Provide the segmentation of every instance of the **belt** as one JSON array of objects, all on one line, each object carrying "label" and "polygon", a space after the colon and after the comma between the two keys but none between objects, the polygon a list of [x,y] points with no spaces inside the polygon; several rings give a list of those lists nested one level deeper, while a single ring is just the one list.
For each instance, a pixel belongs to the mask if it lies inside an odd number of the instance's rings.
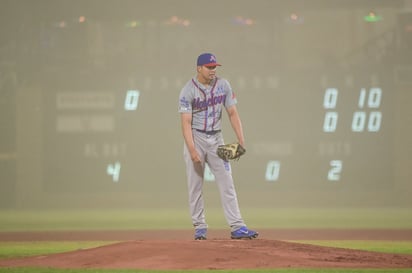
[{"label": "belt", "polygon": [[204,133],[207,135],[214,135],[222,131],[220,130],[206,131],[207,130],[194,129],[199,132]]}]

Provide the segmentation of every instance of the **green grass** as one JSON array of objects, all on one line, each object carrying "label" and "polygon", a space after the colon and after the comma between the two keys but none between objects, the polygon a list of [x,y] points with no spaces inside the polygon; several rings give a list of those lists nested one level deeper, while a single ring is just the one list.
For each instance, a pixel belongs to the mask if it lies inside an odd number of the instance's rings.
[{"label": "green grass", "polygon": [[56,253],[60,253],[82,249],[92,248],[113,243],[115,242],[103,241],[105,242],[93,241],[66,241],[62,242],[0,242],[0,259],[2,258],[23,257],[27,256],[44,255]]},{"label": "green grass", "polygon": [[336,228],[353,229],[412,229],[412,214],[410,208],[291,208],[284,209],[248,209],[241,211],[245,219],[251,223],[258,223],[258,227],[263,228],[321,228],[332,229]]},{"label": "green grass", "polygon": [[[162,229],[166,227],[170,229],[191,229],[190,217],[187,209],[140,209],[132,210],[127,210],[0,210],[0,232],[5,231],[85,230],[123,230]],[[412,229],[412,214],[409,208],[345,209],[288,209],[248,208],[241,211],[242,215],[248,224],[256,228],[346,228],[401,229]],[[221,208],[215,208],[206,210],[207,221],[212,228],[227,228]]]},{"label": "green grass", "polygon": [[138,229],[142,230],[147,229],[160,229],[166,227],[176,229],[191,227],[190,219],[188,211],[164,209],[146,209],[144,210],[8,210],[0,211],[0,231],[43,231],[51,230],[55,231],[60,230],[123,230]]}]

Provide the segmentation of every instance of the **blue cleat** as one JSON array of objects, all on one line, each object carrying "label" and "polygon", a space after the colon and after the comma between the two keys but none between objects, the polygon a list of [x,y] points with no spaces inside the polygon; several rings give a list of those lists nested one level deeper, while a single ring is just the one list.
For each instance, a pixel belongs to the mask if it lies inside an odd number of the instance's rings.
[{"label": "blue cleat", "polygon": [[195,232],[194,239],[197,240],[205,240],[207,239],[206,235],[207,233],[207,229],[205,228],[199,228],[201,229],[196,229]]},{"label": "blue cleat", "polygon": [[258,232],[251,230],[246,227],[242,227],[232,232],[231,233],[231,239],[250,239],[257,238],[259,234],[258,233]]}]

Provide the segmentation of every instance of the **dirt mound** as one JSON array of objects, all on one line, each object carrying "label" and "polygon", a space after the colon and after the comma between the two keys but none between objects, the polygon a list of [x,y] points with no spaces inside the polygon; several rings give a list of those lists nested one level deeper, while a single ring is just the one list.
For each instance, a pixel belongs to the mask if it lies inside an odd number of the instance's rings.
[{"label": "dirt mound", "polygon": [[318,246],[274,240],[259,239],[253,240],[229,240],[215,239],[205,241],[183,240],[141,240],[118,243],[90,249],[79,250],[65,253],[16,259],[0,260],[0,267],[15,267],[20,266],[66,268],[93,268],[122,269],[235,269],[262,268],[412,268],[412,255],[400,255]]}]

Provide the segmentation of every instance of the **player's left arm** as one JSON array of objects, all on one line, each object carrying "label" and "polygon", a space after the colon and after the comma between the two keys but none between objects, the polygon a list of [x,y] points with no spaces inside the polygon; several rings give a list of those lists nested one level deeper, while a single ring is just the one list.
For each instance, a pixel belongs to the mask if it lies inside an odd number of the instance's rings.
[{"label": "player's left arm", "polygon": [[242,125],[236,105],[232,105],[226,108],[229,118],[231,125],[235,133],[238,140],[239,144],[245,147],[245,143]]}]

